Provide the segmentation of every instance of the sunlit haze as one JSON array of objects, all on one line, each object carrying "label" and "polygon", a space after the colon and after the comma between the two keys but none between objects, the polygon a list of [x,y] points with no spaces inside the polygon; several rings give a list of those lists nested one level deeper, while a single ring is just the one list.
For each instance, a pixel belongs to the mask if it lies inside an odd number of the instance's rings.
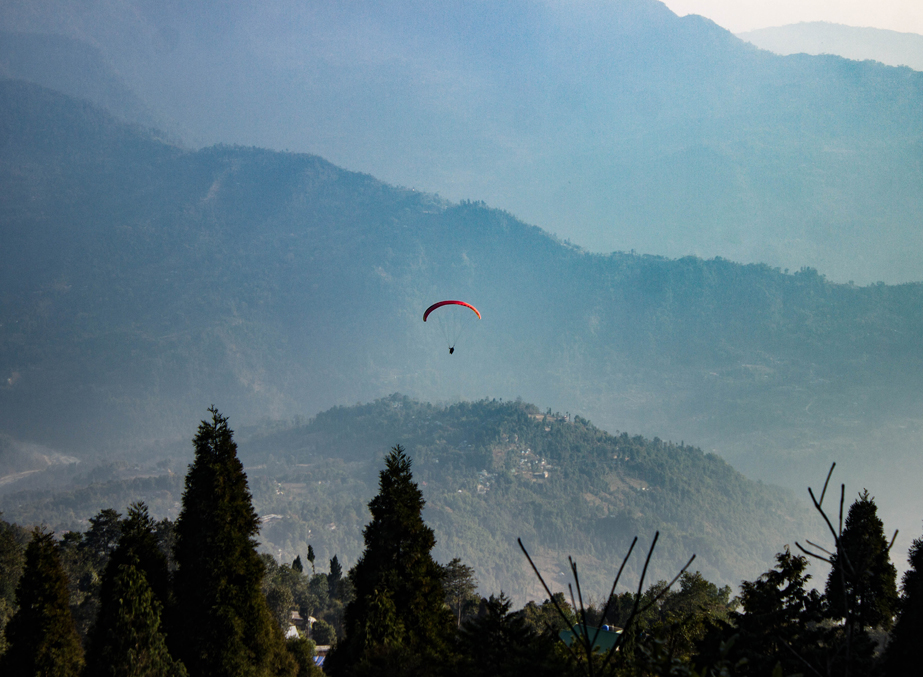
[{"label": "sunlit haze", "polygon": [[874,3],[867,0],[664,0],[664,4],[680,16],[696,14],[709,18],[719,25],[735,33],[802,22],[823,21],[859,27],[868,27],[923,34],[923,4],[917,0],[880,0]]}]

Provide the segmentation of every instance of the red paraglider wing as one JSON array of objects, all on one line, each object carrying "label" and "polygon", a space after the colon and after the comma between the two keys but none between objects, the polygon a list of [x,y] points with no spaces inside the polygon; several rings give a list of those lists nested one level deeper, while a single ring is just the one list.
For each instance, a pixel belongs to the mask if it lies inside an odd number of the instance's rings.
[{"label": "red paraglider wing", "polygon": [[477,315],[478,319],[482,319],[478,310],[472,305],[463,301],[453,300],[446,300],[434,304],[427,308],[423,316],[423,321],[426,322],[427,318],[431,312],[440,307],[448,305],[458,305],[466,307],[473,311]]}]

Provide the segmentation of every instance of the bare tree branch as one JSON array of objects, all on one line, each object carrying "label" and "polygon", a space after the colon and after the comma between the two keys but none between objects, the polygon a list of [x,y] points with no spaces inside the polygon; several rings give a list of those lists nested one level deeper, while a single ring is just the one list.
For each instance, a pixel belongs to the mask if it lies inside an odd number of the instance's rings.
[{"label": "bare tree branch", "polygon": [[818,544],[815,543],[809,540],[806,540],[807,543],[813,547],[823,552],[832,557],[834,554]]},{"label": "bare tree branch", "polygon": [[891,548],[892,548],[898,534],[898,530],[895,530],[894,534],[887,548],[886,552],[890,552]]},{"label": "bare tree branch", "polygon": [[821,494],[820,503],[821,504],[823,503],[824,497],[831,477],[836,464],[837,463],[833,462],[826,478],[823,489]]},{"label": "bare tree branch", "polygon": [[[659,535],[659,530],[655,535],[647,554],[634,598],[632,609],[620,635],[607,653],[599,669],[599,674],[605,672],[615,654],[623,644],[630,628],[639,614],[644,613],[660,600],[689,568],[696,557],[694,553],[676,576],[643,607],[639,609],[647,572]],[[592,654],[602,628],[597,628],[591,641],[589,634],[589,629],[577,564],[571,556],[568,560],[575,583],[567,585],[575,611],[579,611],[580,630],[574,633],[574,637],[579,640],[586,658],[586,667],[581,666],[583,672],[590,677],[595,677],[596,671]],[[525,547],[520,537],[517,542],[553,605],[558,615],[566,624],[570,622]],[[638,539],[635,537],[622,561],[603,610],[602,619],[608,613],[617,584],[634,549]],[[576,663],[581,664],[580,658],[571,646],[565,644],[569,653]],[[546,622],[547,629],[553,633],[551,626]],[[574,598],[574,587],[578,595]]]}]

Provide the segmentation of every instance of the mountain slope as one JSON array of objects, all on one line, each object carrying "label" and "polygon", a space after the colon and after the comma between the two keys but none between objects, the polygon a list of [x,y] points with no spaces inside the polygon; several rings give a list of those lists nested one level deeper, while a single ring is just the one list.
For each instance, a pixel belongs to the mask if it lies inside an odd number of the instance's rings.
[{"label": "mountain slope", "polygon": [[136,123],[151,128],[164,128],[164,123],[156,118],[106,62],[99,50],[79,40],[58,35],[0,32],[0,78],[27,80],[74,97],[86,99],[124,121]]},{"label": "mountain slope", "polygon": [[[0,271],[0,430],[18,443],[38,443],[68,456],[105,452],[116,457],[185,437],[211,402],[240,422],[302,415],[399,391],[432,401],[516,396],[595,418],[603,428],[700,443],[751,475],[802,490],[806,482],[819,482],[832,460],[839,461],[849,487],[867,486],[880,500],[885,520],[912,534],[923,506],[915,502],[923,363],[923,284],[856,286],[832,284],[809,268],[794,274],[730,261],[588,254],[483,203],[455,204],[342,170],[317,157],[227,146],[189,151],[170,146],[83,103],[25,83],[0,82],[0,225],[3,241],[15,253]],[[420,321],[423,309],[439,298],[473,300],[484,316],[451,357],[434,328]]]},{"label": "mountain slope", "polygon": [[795,269],[811,265],[836,280],[904,282],[923,279],[921,222],[923,74],[832,57],[776,56],[756,49],[700,16],[677,17],[656,0],[513,1],[500,4],[469,0],[279,3],[268,13],[262,3],[164,5],[143,0],[61,2],[46,12],[27,1],[6,2],[0,29],[66,35],[97,47],[147,105],[189,130],[193,143],[236,143],[317,153],[341,166],[366,171],[392,183],[439,192],[453,199],[482,199],[595,251],[634,250],[671,256],[716,256]]}]

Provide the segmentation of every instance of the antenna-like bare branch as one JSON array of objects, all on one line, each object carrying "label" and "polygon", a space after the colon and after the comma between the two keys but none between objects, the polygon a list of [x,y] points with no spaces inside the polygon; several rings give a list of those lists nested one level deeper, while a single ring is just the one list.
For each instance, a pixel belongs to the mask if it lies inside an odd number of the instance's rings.
[{"label": "antenna-like bare branch", "polygon": [[806,543],[832,557],[834,554],[818,544],[815,543],[809,540],[806,540]]},{"label": "antenna-like bare branch", "polygon": [[[636,617],[647,610],[663,597],[689,567],[695,558],[694,553],[686,564],[667,586],[658,592],[643,608],[639,610],[640,602],[647,571],[659,536],[659,530],[655,535],[646,557],[631,611],[622,632],[607,653],[603,662],[599,667],[600,675],[606,670],[615,653],[622,645]],[[572,557],[567,557],[575,583],[567,585],[575,611],[579,602],[580,630],[573,635],[579,640],[586,657],[586,667],[581,666],[582,671],[590,677],[594,677],[596,671],[592,654],[602,628],[597,628],[591,641],[589,636],[586,609],[580,584],[577,564]],[[521,537],[517,542],[561,619],[567,624],[570,622],[522,542]],[[634,549],[638,539],[635,537],[622,561],[603,610],[603,620],[608,613],[617,584]],[[571,646],[565,644],[570,655],[576,663],[581,664],[580,658]],[[553,628],[546,622],[547,629],[553,634]],[[574,597],[574,587],[576,587],[577,598]]]},{"label": "antenna-like bare branch", "polygon": [[825,494],[831,477],[836,464],[837,463],[833,462],[829,471],[828,472],[824,485],[821,495],[820,504],[822,504],[824,499]]},{"label": "antenna-like bare branch", "polygon": [[795,544],[798,549],[806,555],[814,558],[829,564],[833,563],[829,558],[822,555],[817,554],[806,549],[801,544],[796,541]]},{"label": "antenna-like bare branch", "polygon": [[886,551],[886,552],[890,552],[891,548],[892,548],[898,534],[898,530],[895,530],[894,534],[890,542]]}]

